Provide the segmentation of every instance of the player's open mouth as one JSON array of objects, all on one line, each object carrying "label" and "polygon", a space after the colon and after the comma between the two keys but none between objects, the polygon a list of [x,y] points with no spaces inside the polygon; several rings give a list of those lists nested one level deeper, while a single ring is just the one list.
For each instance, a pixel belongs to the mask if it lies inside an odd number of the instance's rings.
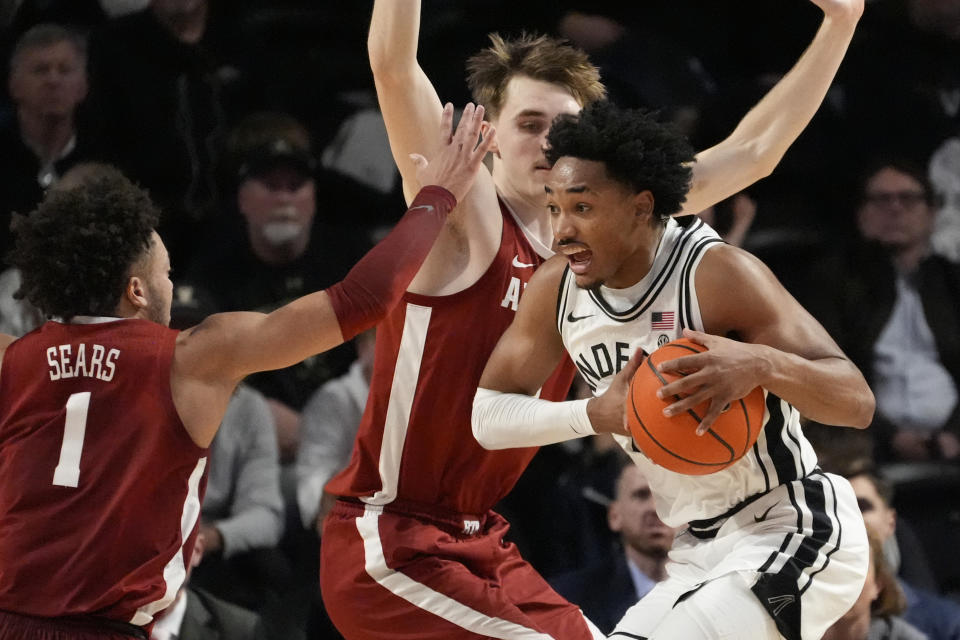
[{"label": "player's open mouth", "polygon": [[588,250],[583,250],[571,254],[567,254],[567,256],[570,266],[571,271],[578,275],[586,272],[592,262],[592,251]]}]

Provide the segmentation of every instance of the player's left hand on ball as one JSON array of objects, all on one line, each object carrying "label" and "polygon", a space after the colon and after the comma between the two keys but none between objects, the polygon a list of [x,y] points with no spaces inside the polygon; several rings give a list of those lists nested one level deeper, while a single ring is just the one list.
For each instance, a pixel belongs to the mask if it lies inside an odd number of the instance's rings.
[{"label": "player's left hand on ball", "polygon": [[702,416],[697,431],[698,436],[704,434],[721,414],[735,401],[744,397],[761,384],[763,372],[766,364],[758,345],[739,342],[722,337],[685,329],[684,337],[706,347],[708,351],[663,362],[659,368],[660,372],[683,376],[659,388],[658,398],[668,399],[677,395],[681,398],[664,409],[664,414],[670,416],[692,409],[705,402],[710,401],[708,409]]}]

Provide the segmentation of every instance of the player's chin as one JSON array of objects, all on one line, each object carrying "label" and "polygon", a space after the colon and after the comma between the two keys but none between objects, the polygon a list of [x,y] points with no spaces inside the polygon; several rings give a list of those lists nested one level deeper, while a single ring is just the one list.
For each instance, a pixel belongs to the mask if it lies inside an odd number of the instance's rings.
[{"label": "player's chin", "polygon": [[604,284],[604,279],[596,277],[589,274],[575,274],[575,282],[578,287],[582,289],[591,290],[597,289]]}]

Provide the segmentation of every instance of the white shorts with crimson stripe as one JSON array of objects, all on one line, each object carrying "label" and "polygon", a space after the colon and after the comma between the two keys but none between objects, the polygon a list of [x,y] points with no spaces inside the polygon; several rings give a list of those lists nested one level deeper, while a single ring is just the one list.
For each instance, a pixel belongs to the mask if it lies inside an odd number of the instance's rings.
[{"label": "white shorts with crimson stripe", "polygon": [[583,615],[579,608],[557,595],[534,569],[520,557],[515,545],[502,542],[509,526],[501,516],[492,512],[479,519],[458,522],[415,516],[339,500],[325,521],[322,534],[321,589],[328,614],[347,640],[397,639],[477,640],[481,638],[501,638],[515,640],[596,640],[604,637]]}]

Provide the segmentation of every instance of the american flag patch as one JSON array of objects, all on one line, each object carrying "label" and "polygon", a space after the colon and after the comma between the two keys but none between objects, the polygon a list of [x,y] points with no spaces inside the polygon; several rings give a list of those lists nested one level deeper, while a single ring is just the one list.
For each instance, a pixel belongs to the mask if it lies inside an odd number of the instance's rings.
[{"label": "american flag patch", "polygon": [[651,328],[654,330],[670,330],[674,328],[675,320],[675,312],[671,311],[664,312],[652,312],[651,319]]}]

